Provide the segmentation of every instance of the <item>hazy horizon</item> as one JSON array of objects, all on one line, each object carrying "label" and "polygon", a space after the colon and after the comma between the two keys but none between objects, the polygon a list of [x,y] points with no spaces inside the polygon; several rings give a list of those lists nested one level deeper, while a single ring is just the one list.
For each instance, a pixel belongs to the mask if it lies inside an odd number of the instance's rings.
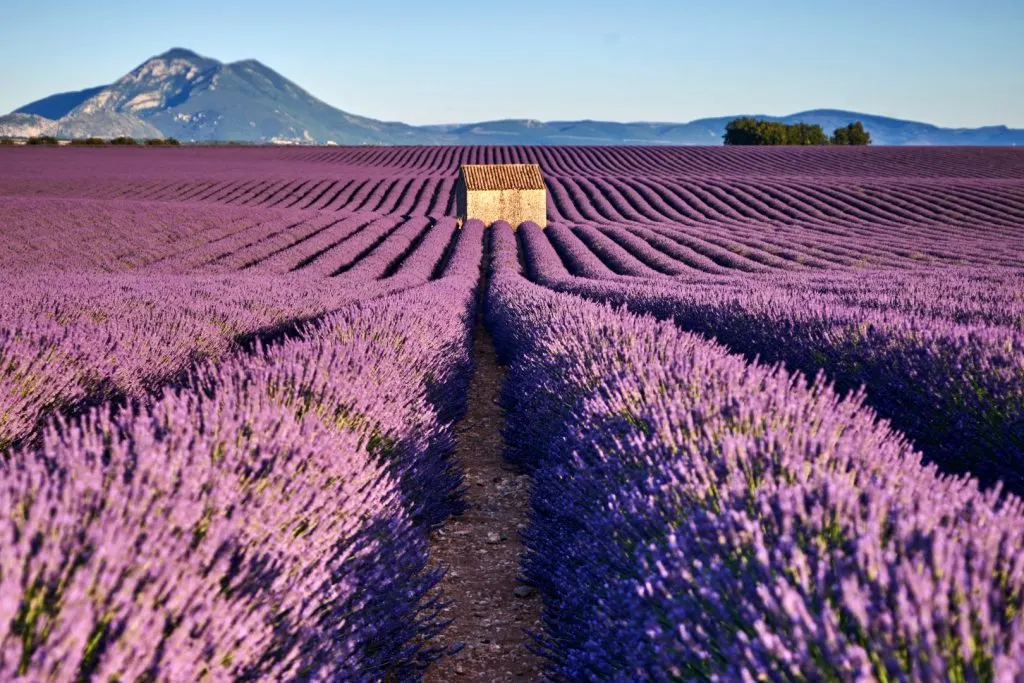
[{"label": "hazy horizon", "polygon": [[443,11],[399,0],[342,8],[322,0],[288,5],[287,12],[264,0],[208,7],[196,0],[176,2],[173,14],[150,12],[124,0],[105,0],[84,6],[15,0],[5,12],[8,29],[0,46],[0,59],[7,67],[0,91],[0,114],[55,93],[110,83],[150,57],[179,46],[225,62],[255,58],[336,108],[377,119],[418,124],[446,124],[504,119],[571,120],[588,119],[630,122],[680,122],[742,113],[784,115],[811,109],[842,109],[951,127],[1005,126],[1024,128],[1024,89],[1019,68],[1024,61],[1024,3],[992,0],[968,6],[949,0],[927,3],[917,0],[894,5],[875,0],[831,12],[804,0],[782,0],[769,6],[735,2],[728,7],[661,6],[654,0],[632,2],[627,13],[608,0],[562,3],[557,7],[534,0],[515,5],[483,6],[459,0],[446,4]]}]

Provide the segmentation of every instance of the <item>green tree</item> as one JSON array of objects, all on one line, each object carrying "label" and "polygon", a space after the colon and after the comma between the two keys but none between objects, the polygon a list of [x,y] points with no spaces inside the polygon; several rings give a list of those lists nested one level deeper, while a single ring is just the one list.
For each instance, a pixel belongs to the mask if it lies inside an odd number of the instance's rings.
[{"label": "green tree", "polygon": [[40,136],[35,136],[28,138],[27,143],[29,145],[54,145],[58,144],[58,140],[55,136],[42,135]]},{"label": "green tree", "polygon": [[110,140],[110,144],[115,145],[133,145],[137,144],[134,138],[127,136],[119,136]]},{"label": "green tree", "polygon": [[756,144],[765,145],[783,145],[787,144],[789,135],[787,128],[783,123],[764,121],[759,121],[757,128],[759,135],[759,142]]},{"label": "green tree", "polygon": [[76,146],[101,146],[106,144],[104,139],[97,137],[89,137],[87,138],[81,138],[72,140],[70,144]]},{"label": "green tree", "polygon": [[825,145],[829,144],[829,140],[821,126],[817,124],[808,124],[801,122],[788,126],[787,135],[787,144],[794,145]]},{"label": "green tree", "polygon": [[725,128],[724,141],[724,145],[754,145],[761,144],[758,129],[758,122],[755,118],[746,117],[736,119],[728,122]]},{"label": "green tree", "polygon": [[831,143],[837,145],[871,145],[871,140],[870,133],[866,131],[861,121],[857,121],[836,129],[831,137]]},{"label": "green tree", "polygon": [[829,140],[820,125],[800,122],[789,125],[783,123],[756,119],[749,117],[742,117],[727,123],[724,136],[724,144],[729,145],[824,145],[829,144]]}]

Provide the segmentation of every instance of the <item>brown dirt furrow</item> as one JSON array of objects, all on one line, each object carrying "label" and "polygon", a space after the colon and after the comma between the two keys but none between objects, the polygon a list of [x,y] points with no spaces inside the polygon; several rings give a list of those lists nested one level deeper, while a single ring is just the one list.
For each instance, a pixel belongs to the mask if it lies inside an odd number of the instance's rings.
[{"label": "brown dirt furrow", "polygon": [[535,591],[519,581],[519,555],[523,550],[520,532],[525,526],[529,500],[530,477],[516,473],[503,461],[502,414],[498,399],[504,371],[498,362],[491,337],[481,324],[474,333],[474,373],[468,392],[468,413],[457,427],[456,459],[466,475],[468,509],[462,515],[451,518],[431,536],[431,564],[448,568],[439,588],[450,603],[443,616],[452,622],[437,641],[446,653],[427,670],[425,681],[432,683],[455,680],[478,681],[513,681],[538,680],[541,670],[541,659],[528,651],[529,631],[539,631],[541,602]]}]

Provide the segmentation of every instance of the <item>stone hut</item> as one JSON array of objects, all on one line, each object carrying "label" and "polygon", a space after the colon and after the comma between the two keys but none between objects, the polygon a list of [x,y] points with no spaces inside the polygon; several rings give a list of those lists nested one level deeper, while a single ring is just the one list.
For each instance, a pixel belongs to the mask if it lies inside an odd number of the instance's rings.
[{"label": "stone hut", "polygon": [[505,220],[515,228],[525,221],[532,221],[544,229],[547,225],[546,216],[547,199],[545,184],[538,164],[487,164],[483,165],[462,165],[456,185],[457,208],[460,225],[470,218],[479,219],[488,227],[496,221]]}]

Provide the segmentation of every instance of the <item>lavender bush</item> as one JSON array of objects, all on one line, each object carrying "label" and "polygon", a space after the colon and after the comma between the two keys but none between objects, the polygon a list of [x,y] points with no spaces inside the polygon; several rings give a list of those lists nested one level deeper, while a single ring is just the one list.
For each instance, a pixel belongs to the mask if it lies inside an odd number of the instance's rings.
[{"label": "lavender bush", "polygon": [[842,399],[820,381],[810,385],[780,369],[751,365],[717,345],[663,323],[542,289],[517,276],[512,233],[500,228],[493,234],[495,253],[488,314],[500,350],[512,365],[502,398],[510,415],[506,435],[514,455],[535,474],[534,517],[527,538],[526,573],[545,596],[545,646],[556,678],[571,680],[769,679],[1014,680],[1024,674],[1024,622],[1020,621],[1024,580],[1024,506],[1018,498],[980,492],[974,480],[946,478],[919,464],[919,454],[854,398]]},{"label": "lavender bush", "polygon": [[[703,333],[750,357],[780,363],[813,376],[821,370],[843,391],[858,391],[863,385],[870,405],[908,435],[926,456],[952,473],[970,472],[989,485],[1000,482],[1017,493],[1024,492],[1024,346],[1021,302],[1015,294],[1020,273],[998,269],[971,269],[894,273],[877,271],[870,274],[770,278],[755,281],[622,284],[589,283],[560,277],[554,265],[538,266],[537,273],[556,288],[604,301],[627,305],[631,310],[673,320],[685,329]],[[553,253],[549,249],[530,256],[530,263],[553,262]],[[536,249],[536,235],[524,243]]]},{"label": "lavender bush", "polygon": [[417,679],[434,653],[429,641],[440,629],[438,598],[428,596],[439,575],[426,569],[426,530],[460,506],[460,474],[450,465],[451,424],[440,416],[464,412],[470,329],[483,232],[477,224],[461,232],[439,279],[423,284],[426,268],[408,258],[413,273],[394,272],[398,292],[359,302],[300,326],[280,341],[192,368],[179,383],[150,399],[95,407],[85,416],[48,428],[38,449],[14,450],[0,464],[0,516],[5,520],[0,585],[0,678],[77,680]]}]

